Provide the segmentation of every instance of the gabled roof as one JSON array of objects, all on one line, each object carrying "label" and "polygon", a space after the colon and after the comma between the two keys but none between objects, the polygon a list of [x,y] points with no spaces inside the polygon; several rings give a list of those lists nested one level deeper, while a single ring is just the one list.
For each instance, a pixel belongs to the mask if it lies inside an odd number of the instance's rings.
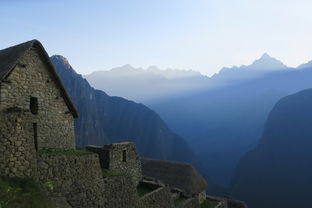
[{"label": "gabled roof", "polygon": [[155,179],[159,180],[165,184],[169,185],[171,188],[175,188],[183,190],[187,194],[197,194],[201,192],[206,189],[207,185],[206,181],[202,177],[190,164],[170,161],[144,158],[141,158],[142,173],[143,177]]},{"label": "gabled roof", "polygon": [[69,109],[73,116],[74,117],[78,117],[78,114],[76,109],[66,91],[64,87],[60,78],[56,72],[55,68],[51,62],[49,57],[47,53],[41,43],[37,40],[33,40],[18,45],[1,50],[0,51],[0,81],[1,81],[6,78],[15,67],[18,63],[19,59],[30,49],[32,48],[36,48],[39,54],[40,53],[41,54],[50,71],[55,78],[56,83],[60,87],[62,96]]}]

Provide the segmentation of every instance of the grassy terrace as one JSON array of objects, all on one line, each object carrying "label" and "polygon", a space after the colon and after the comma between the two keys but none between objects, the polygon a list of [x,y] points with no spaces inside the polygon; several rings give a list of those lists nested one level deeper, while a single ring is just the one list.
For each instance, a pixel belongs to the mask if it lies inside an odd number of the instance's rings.
[{"label": "grassy terrace", "polygon": [[36,154],[42,155],[46,154],[47,155],[84,155],[91,154],[93,153],[88,151],[82,150],[40,150],[36,152],[38,153]]},{"label": "grassy terrace", "polygon": [[49,202],[47,197],[41,189],[38,184],[37,184],[31,179],[12,178],[0,177],[0,207],[3,208],[50,208]]},{"label": "grassy terrace", "polygon": [[219,202],[211,200],[205,200],[200,206],[200,208],[215,208],[218,204]]}]

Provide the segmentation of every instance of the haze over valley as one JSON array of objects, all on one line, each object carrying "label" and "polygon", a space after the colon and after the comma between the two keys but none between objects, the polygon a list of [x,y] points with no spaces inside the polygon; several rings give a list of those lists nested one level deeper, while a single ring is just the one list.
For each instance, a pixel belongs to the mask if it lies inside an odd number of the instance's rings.
[{"label": "haze over valley", "polygon": [[[236,173],[237,167],[241,158],[256,147],[262,137],[264,126],[270,112],[278,100],[287,95],[312,87],[312,66],[311,62],[303,64],[295,68],[288,67],[280,61],[265,53],[251,64],[238,67],[222,68],[219,73],[209,77],[197,73],[184,70],[173,70],[177,75],[170,78],[166,77],[167,70],[160,70],[155,67],[146,69],[136,69],[128,65],[108,71],[96,72],[84,77],[95,87],[105,91],[105,87],[110,90],[112,96],[123,96],[145,104],[158,113],[165,121],[172,130],[185,138],[209,173],[209,177],[213,183],[223,187],[223,193],[231,195],[233,181],[238,181],[238,173],[244,185],[245,177],[241,177],[241,169]],[[241,189],[237,188],[237,182],[233,184],[235,189],[234,194],[243,200],[249,201],[248,196],[240,193]],[[165,82],[167,96],[163,96],[162,88],[158,88]],[[178,82],[191,84],[186,88],[177,86]],[[123,76],[115,76],[116,71],[122,71]],[[257,190],[256,186],[243,190]],[[183,78],[177,77],[184,73]],[[296,193],[297,189],[289,193]],[[295,152],[301,150],[296,148]]]}]

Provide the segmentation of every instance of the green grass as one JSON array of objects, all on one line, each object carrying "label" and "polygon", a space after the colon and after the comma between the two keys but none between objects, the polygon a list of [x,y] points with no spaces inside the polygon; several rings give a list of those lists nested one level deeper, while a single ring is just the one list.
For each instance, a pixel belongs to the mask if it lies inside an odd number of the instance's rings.
[{"label": "green grass", "polygon": [[37,154],[41,155],[45,154],[50,155],[84,155],[91,154],[93,153],[88,151],[82,150],[40,150],[36,152],[38,153]]},{"label": "green grass", "polygon": [[103,178],[104,177],[118,176],[122,176],[126,175],[124,172],[115,170],[102,169]]},{"label": "green grass", "polygon": [[218,204],[220,202],[209,200],[205,200],[200,206],[200,208],[215,208]]},{"label": "green grass", "polygon": [[3,208],[51,208],[49,201],[43,190],[42,190],[38,184],[31,179],[10,178],[0,177],[0,207]]}]

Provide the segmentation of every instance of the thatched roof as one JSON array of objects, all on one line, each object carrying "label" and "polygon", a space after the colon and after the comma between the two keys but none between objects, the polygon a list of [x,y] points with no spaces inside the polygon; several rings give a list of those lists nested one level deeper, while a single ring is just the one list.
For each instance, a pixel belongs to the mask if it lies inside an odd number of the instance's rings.
[{"label": "thatched roof", "polygon": [[1,81],[6,78],[15,67],[18,63],[19,59],[30,49],[33,48],[37,49],[38,53],[41,54],[51,73],[55,78],[56,83],[60,87],[62,95],[70,111],[74,117],[78,117],[78,114],[76,109],[73,104],[64,87],[60,78],[56,72],[52,63],[51,62],[49,57],[47,53],[40,42],[37,40],[33,40],[18,45],[1,50],[0,51],[0,81]]},{"label": "thatched roof", "polygon": [[174,162],[170,161],[153,159],[141,158],[142,172],[143,177],[159,180],[165,184],[169,185],[171,188],[175,188],[183,190],[187,194],[197,194],[201,192],[206,189],[207,185],[206,181],[202,177],[190,164],[184,163]]}]

